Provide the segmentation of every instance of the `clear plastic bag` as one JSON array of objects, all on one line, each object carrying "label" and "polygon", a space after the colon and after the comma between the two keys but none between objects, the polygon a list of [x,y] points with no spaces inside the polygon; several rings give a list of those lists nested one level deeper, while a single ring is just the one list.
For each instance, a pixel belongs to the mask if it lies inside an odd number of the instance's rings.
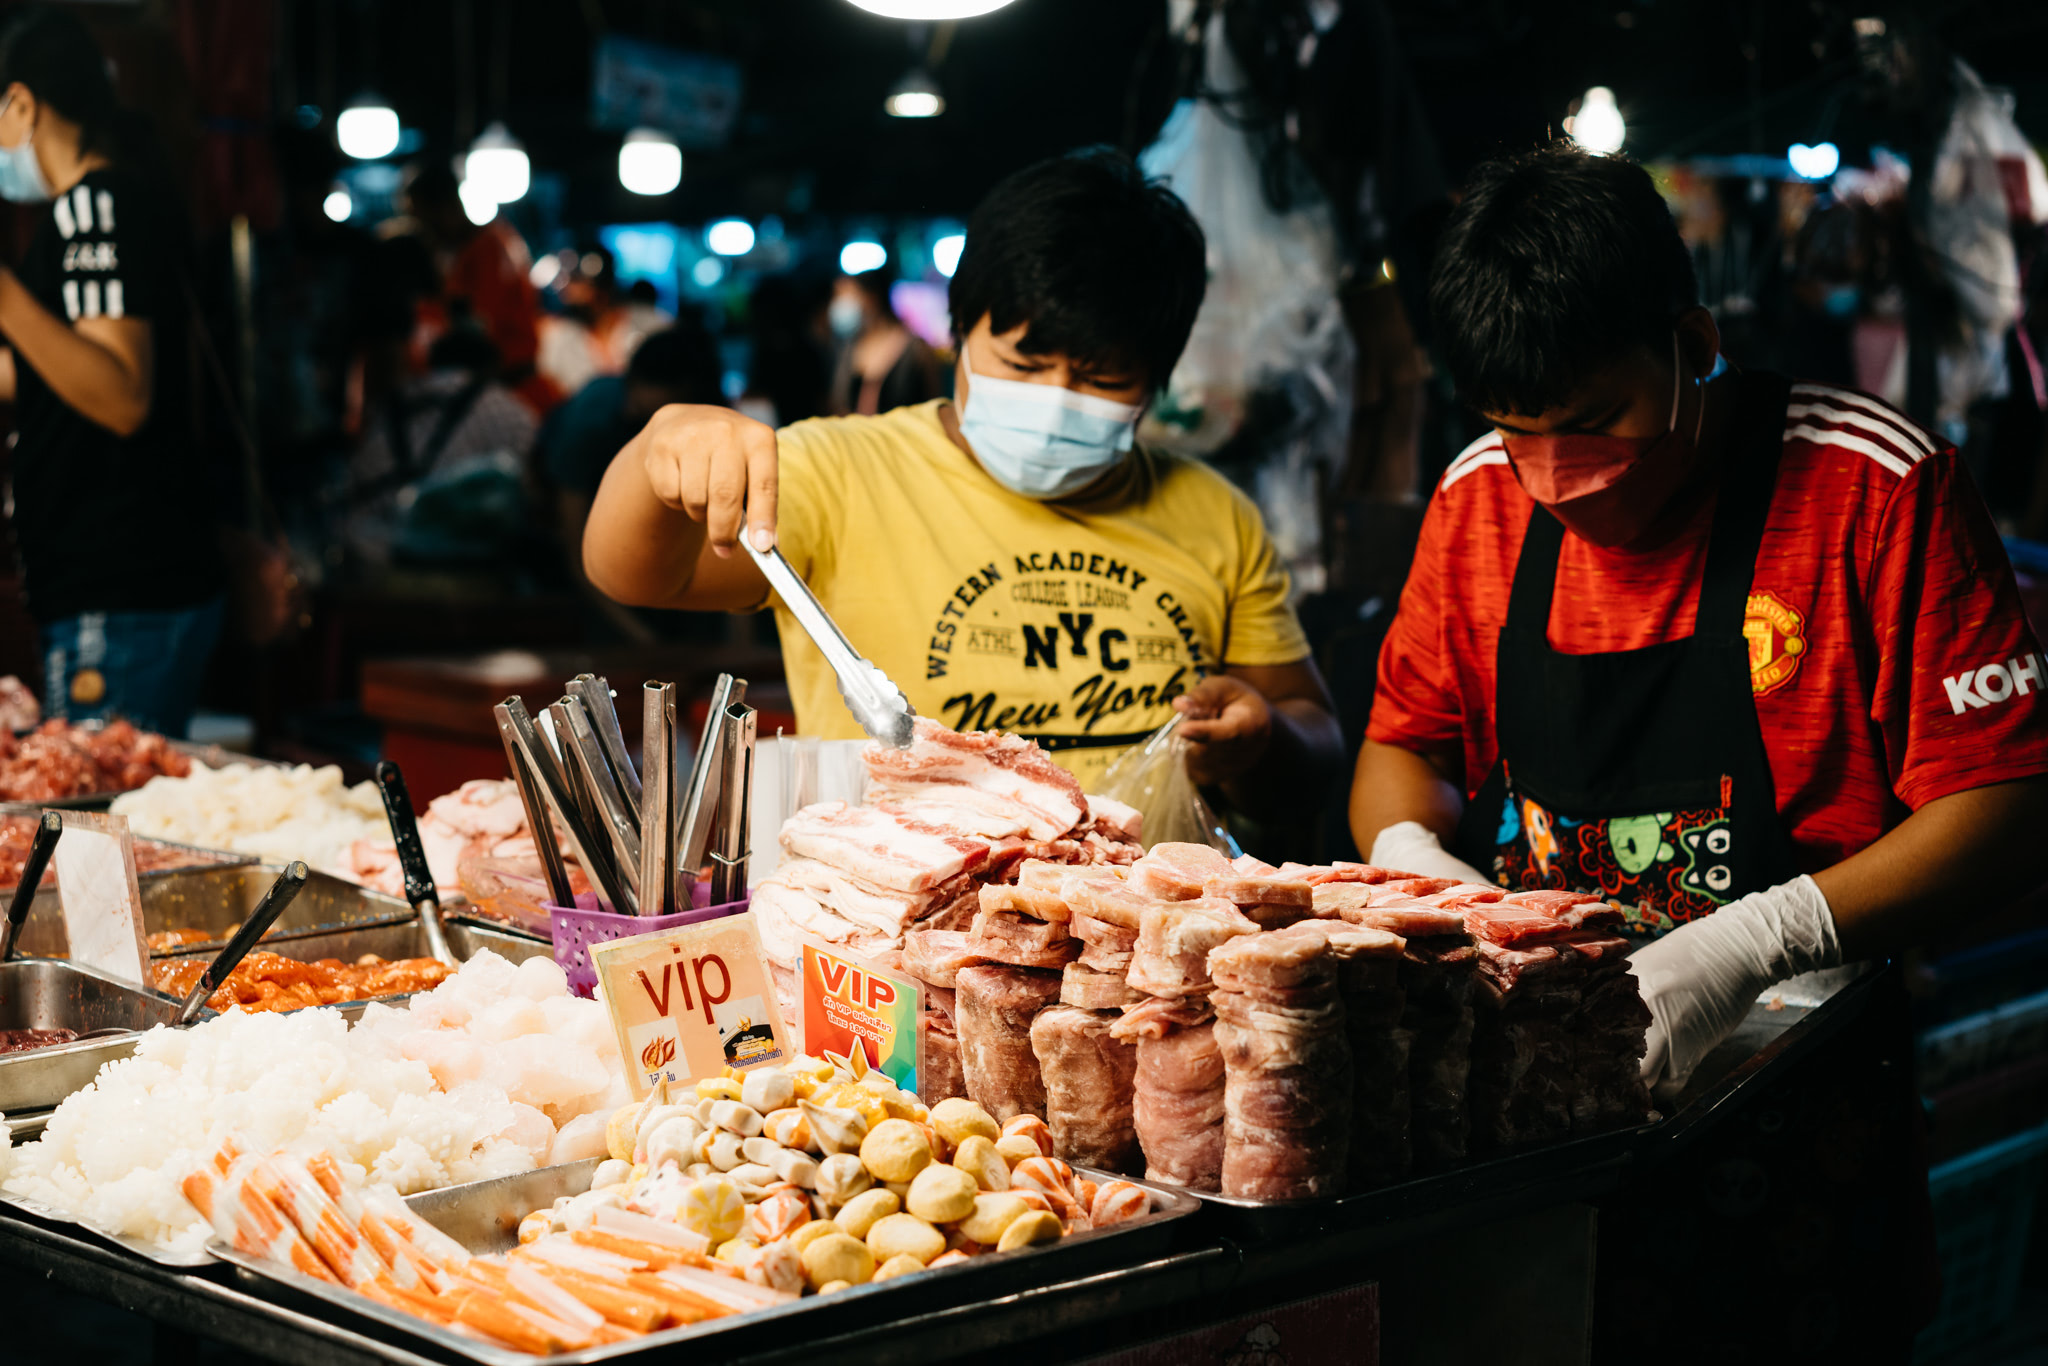
[{"label": "clear plastic bag", "polygon": [[1207,844],[1234,859],[1242,854],[1241,848],[1209,806],[1189,774],[1186,759],[1188,741],[1177,732],[1183,715],[1177,714],[1142,743],[1122,756],[1105,774],[1100,794],[1136,808],[1143,816],[1143,847],[1148,850],[1161,843],[1175,842]]}]

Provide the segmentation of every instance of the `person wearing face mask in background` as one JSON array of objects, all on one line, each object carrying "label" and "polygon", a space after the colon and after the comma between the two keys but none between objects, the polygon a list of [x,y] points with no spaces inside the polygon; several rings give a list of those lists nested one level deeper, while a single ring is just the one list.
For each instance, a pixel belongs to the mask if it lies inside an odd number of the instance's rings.
[{"label": "person wearing face mask in background", "polygon": [[[590,580],[617,599],[637,605],[747,612],[772,603],[766,581],[737,544],[741,533],[778,543],[852,641],[902,687],[919,713],[958,729],[1001,728],[1039,740],[1091,790],[1114,758],[1182,710],[1194,775],[1263,814],[1313,809],[1342,763],[1342,743],[1326,690],[1287,599],[1287,579],[1253,504],[1210,469],[1135,444],[1136,420],[1184,347],[1205,287],[1204,238],[1183,204],[1119,154],[1095,149],[1036,164],[1001,182],[974,212],[950,291],[958,398],[773,429],[724,408],[666,408],[612,461],[590,517],[583,548]],[[800,731],[829,738],[858,738],[828,665],[778,603],[775,607]]]},{"label": "person wearing face mask in background", "polygon": [[15,404],[16,439],[11,458],[12,518],[30,609],[38,624],[45,664],[44,714],[78,720],[120,714],[143,726],[183,736],[222,623],[223,580],[189,415],[184,213],[146,169],[144,142],[117,107],[104,58],[82,23],[69,13],[32,5],[11,11],[0,31],[0,196],[41,206],[36,234],[17,271],[0,268],[0,397]]},{"label": "person wearing face mask in background", "polygon": [[826,318],[838,351],[831,391],[834,413],[870,415],[926,401],[942,394],[936,362],[930,348],[901,321],[889,296],[895,273],[886,267],[836,279]]},{"label": "person wearing face mask in background", "polygon": [[[1665,1105],[1771,984],[1808,972],[1892,956],[2002,905],[2043,878],[2031,850],[2048,812],[2048,671],[1996,532],[1954,449],[1871,396],[1726,366],[1682,241],[1649,175],[1629,162],[1560,145],[1479,168],[1443,232],[1430,289],[1441,354],[1462,395],[1495,428],[1453,461],[1439,483],[1379,666],[1378,690],[1353,786],[1351,827],[1375,864],[1508,886],[1591,891],[1624,906],[1639,942],[1630,963],[1653,1018],[1642,1073]],[[1855,1160],[1799,1127],[1727,1158],[1761,1167],[1754,1220],[1643,1218],[1644,1240],[1612,1239],[1638,1267],[1668,1265],[1666,1321],[1695,1332],[1739,1301],[1748,1326],[1782,1323],[1722,1277],[1749,1257],[1696,1236],[1666,1264],[1661,1241],[1725,1225],[1771,1245],[1772,1218],[1842,1234],[1766,1297],[1795,1319],[1785,1296],[1827,1295],[1844,1332],[1896,1359],[1910,1339],[1926,1169],[1911,1140],[1917,1122],[1904,994],[1893,977],[1796,1098],[1800,1116],[1849,1115],[1860,1128]],[[1619,1359],[1669,1360],[1676,1345],[1639,1342]]]}]

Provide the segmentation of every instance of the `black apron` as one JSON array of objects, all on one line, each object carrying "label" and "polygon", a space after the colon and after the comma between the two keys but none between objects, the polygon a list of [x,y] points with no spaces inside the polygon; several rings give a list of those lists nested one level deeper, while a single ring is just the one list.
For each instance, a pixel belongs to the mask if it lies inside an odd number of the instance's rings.
[{"label": "black apron", "polygon": [[1459,838],[1463,856],[1508,888],[1591,891],[1628,908],[1631,931],[1649,937],[1796,875],[1755,708],[1744,618],[1780,454],[1789,380],[1755,373],[1723,380],[1734,403],[1693,635],[1619,653],[1565,654],[1551,648],[1546,638],[1564,526],[1540,505],[1532,510],[1497,648],[1496,723],[1500,760],[1468,807]]},{"label": "black apron", "polygon": [[[1628,907],[1631,931],[1648,938],[1796,875],[1755,707],[1745,610],[1782,448],[1789,380],[1755,372],[1725,379],[1733,408],[1693,635],[1636,650],[1571,656],[1549,648],[1547,632],[1563,526],[1544,509],[1533,509],[1497,650],[1496,722],[1501,758],[1467,811],[1459,839],[1465,857],[1509,887],[1592,891]],[[1916,1293],[1929,1256],[1924,1155],[1915,1141],[1909,1024],[1894,967],[1884,1008],[1817,1054],[1752,1113],[1726,1116],[1719,1135],[1668,1161],[1645,1161],[1621,1190],[1601,1200],[1595,1307],[1595,1361],[1753,1360],[1777,1345],[1819,1358],[1903,1361],[1926,1300]]]}]

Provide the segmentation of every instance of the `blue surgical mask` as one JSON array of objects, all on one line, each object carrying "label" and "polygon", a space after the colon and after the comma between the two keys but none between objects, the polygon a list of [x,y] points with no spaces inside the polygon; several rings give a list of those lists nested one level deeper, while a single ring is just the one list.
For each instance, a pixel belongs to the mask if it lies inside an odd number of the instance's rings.
[{"label": "blue surgical mask", "polygon": [[988,473],[1007,488],[1031,499],[1050,500],[1081,490],[1117,466],[1131,449],[1142,407],[1082,394],[1061,386],[989,378],[970,370],[968,392],[960,417],[961,432]]},{"label": "blue surgical mask", "polygon": [[856,299],[841,297],[833,300],[828,307],[827,317],[831,332],[843,339],[851,339],[861,332],[864,319],[864,311],[860,302]]},{"label": "blue surgical mask", "polygon": [[[33,129],[14,147],[0,147],[0,198],[17,203],[46,203],[55,197],[33,151]],[[4,113],[6,105],[0,103],[0,113]]]}]

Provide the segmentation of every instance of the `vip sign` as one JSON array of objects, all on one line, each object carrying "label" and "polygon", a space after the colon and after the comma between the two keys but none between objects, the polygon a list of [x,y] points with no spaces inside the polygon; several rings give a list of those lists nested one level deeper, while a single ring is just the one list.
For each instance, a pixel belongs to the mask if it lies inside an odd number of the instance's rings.
[{"label": "vip sign", "polygon": [[881,970],[863,959],[819,941],[803,940],[801,968],[802,1049],[810,1055],[832,1054],[847,1058],[855,1047],[863,1051],[869,1065],[889,1077],[901,1090],[917,1092],[918,1020],[921,992],[916,980]]},{"label": "vip sign", "polygon": [[683,1083],[787,1060],[795,1053],[793,1041],[780,1012],[751,911],[737,915],[593,946],[589,952],[637,1095],[644,1095],[656,1082]]}]

